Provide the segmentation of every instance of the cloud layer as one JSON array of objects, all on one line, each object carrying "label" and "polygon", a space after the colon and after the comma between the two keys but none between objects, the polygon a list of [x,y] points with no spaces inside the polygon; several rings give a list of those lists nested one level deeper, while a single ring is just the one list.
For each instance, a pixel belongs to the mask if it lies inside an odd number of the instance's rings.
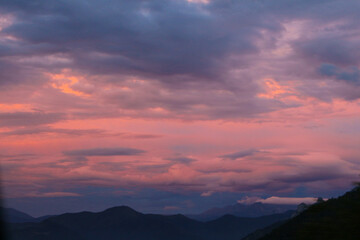
[{"label": "cloud layer", "polygon": [[80,149],[76,150],[64,151],[63,153],[68,156],[126,156],[137,155],[145,152],[145,151],[137,149],[127,148],[94,148],[90,149]]}]

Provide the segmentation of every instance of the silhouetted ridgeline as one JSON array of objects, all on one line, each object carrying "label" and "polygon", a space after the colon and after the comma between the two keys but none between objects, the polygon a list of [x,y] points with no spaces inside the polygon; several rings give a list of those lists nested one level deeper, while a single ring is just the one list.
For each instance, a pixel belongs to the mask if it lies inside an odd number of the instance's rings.
[{"label": "silhouetted ridgeline", "polygon": [[294,217],[290,218],[296,211],[290,211],[280,214],[276,214],[254,218],[237,217],[232,215],[225,215],[215,220],[202,222],[180,215],[167,216],[154,214],[143,214],[125,206],[111,208],[99,213],[85,212],[64,214],[47,218],[41,222],[11,223],[12,240],[96,240],[100,239],[113,240],[206,240],[323,240],[360,240],[360,186],[336,199],[331,199],[325,202],[316,203]]},{"label": "silhouetted ridgeline", "polygon": [[226,206],[221,208],[213,208],[206,211],[200,214],[194,215],[186,215],[189,217],[196,220],[203,221],[207,221],[214,220],[220,217],[228,214],[233,215],[239,217],[257,217],[274,214],[283,213],[290,210],[295,210],[297,207],[297,205],[272,204],[268,204],[259,202],[252,204],[242,204],[238,203],[233,205]]},{"label": "silhouetted ridgeline", "polygon": [[315,204],[311,206],[305,211],[281,225],[277,224],[256,232],[251,234],[242,240],[245,240],[318,240],[360,240],[360,187],[356,187],[351,191],[336,199],[331,199],[325,202]]},{"label": "silhouetted ridgeline", "polygon": [[255,218],[241,218],[229,215],[224,216],[218,219],[205,223],[194,220],[181,215],[166,216],[153,214],[144,214],[137,212],[130,208],[125,206],[121,207],[115,207],[99,213],[86,212],[66,214],[51,217],[39,223],[12,223],[12,239],[17,240],[94,240],[104,239],[109,240],[115,239],[120,240],[210,240],[238,240],[257,229],[265,227],[279,221],[289,218],[295,211],[291,211],[281,214],[277,214]]},{"label": "silhouetted ridgeline", "polygon": [[37,219],[27,214],[12,208],[2,208],[1,206],[1,211],[3,212],[3,216],[4,220],[10,223],[16,223],[31,222],[35,222],[36,220]]}]

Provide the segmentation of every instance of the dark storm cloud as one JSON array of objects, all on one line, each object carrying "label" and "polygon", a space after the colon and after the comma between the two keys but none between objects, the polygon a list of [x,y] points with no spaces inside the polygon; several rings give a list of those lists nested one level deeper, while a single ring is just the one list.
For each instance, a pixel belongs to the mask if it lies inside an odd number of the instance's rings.
[{"label": "dark storm cloud", "polygon": [[226,154],[218,157],[226,159],[234,160],[245,157],[250,156],[260,151],[256,150],[257,149],[247,149],[249,150],[245,150],[229,154]]},{"label": "dark storm cloud", "polygon": [[141,154],[146,152],[143,150],[131,148],[122,148],[118,147],[120,148],[101,148],[81,149],[68,151],[64,151],[63,153],[68,156],[132,156]]},{"label": "dark storm cloud", "polygon": [[34,112],[15,112],[11,113],[0,113],[0,127],[5,127],[26,126],[34,126],[54,123],[66,119],[65,115],[61,113],[54,113]]}]

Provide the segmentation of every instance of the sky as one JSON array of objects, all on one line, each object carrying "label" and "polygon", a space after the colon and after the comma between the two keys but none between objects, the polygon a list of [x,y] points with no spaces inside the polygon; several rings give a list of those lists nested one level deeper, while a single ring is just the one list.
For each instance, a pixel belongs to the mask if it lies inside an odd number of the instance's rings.
[{"label": "sky", "polygon": [[335,197],[351,189],[352,183],[360,178],[360,0],[275,0],[102,0],[0,0],[0,150],[2,193],[5,204],[36,216],[86,210],[99,211],[113,206],[127,205],[141,211],[167,214],[200,212],[208,208],[230,204],[259,202],[274,203],[300,203],[314,197]]}]

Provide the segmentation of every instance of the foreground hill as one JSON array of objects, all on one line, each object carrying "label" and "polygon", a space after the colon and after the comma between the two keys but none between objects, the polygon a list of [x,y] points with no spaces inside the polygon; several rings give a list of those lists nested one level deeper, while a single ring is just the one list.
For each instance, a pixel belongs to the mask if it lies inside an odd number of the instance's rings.
[{"label": "foreground hill", "polygon": [[[331,199],[325,202],[315,204],[311,206],[306,210],[297,216],[286,222],[280,226],[269,231],[265,228],[263,232],[265,236],[257,238],[263,240],[356,240],[360,239],[360,187],[356,187],[356,188],[340,197],[336,199]],[[261,230],[256,233],[261,236]],[[255,238],[244,238],[247,239],[257,239]],[[271,232],[266,235],[265,234]]]},{"label": "foreground hill", "polygon": [[227,214],[232,215],[239,217],[257,217],[274,214],[282,213],[287,211],[296,209],[297,205],[272,204],[267,204],[258,202],[253,204],[242,204],[238,203],[233,205],[226,206],[221,208],[212,208],[200,214],[194,215],[188,215],[190,218],[201,221],[208,221],[216,219]]},{"label": "foreground hill", "polygon": [[179,215],[166,216],[153,214],[142,214],[128,207],[123,206],[109,209],[99,213],[86,212],[65,214],[49,218],[39,223],[22,223],[12,224],[11,233],[14,240],[61,240],[65,239],[70,240],[93,240],[104,239],[108,240],[117,239],[146,240],[213,240],[217,239],[226,240],[238,240],[255,230],[268,226],[276,222],[289,218],[293,213],[292,211],[281,214],[277,214],[258,218],[240,218],[233,216],[227,215],[216,220],[204,223]]}]

